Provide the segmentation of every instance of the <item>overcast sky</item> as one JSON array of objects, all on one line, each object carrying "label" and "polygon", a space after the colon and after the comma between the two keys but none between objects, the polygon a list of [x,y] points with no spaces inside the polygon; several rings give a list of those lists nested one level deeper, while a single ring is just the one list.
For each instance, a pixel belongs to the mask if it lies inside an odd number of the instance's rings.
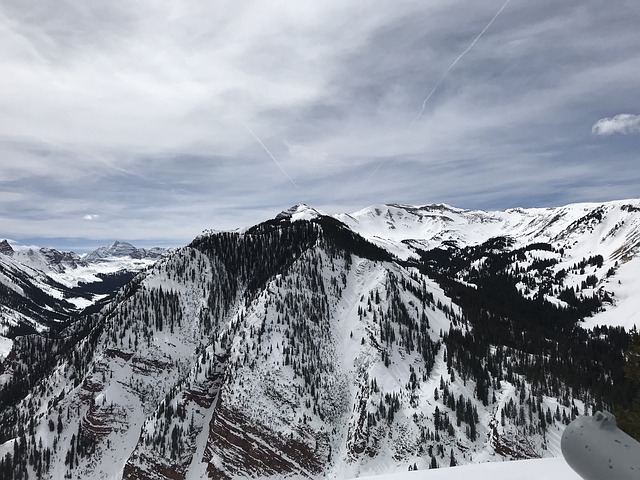
[{"label": "overcast sky", "polygon": [[503,0],[343,1],[82,1],[40,1],[0,2],[0,238],[82,251],[116,238],[142,245],[184,245],[204,229],[227,229],[257,223],[296,203],[306,203],[330,213],[354,211],[374,203],[448,203],[462,208],[499,209],[640,197],[640,2],[636,0],[510,0]]}]

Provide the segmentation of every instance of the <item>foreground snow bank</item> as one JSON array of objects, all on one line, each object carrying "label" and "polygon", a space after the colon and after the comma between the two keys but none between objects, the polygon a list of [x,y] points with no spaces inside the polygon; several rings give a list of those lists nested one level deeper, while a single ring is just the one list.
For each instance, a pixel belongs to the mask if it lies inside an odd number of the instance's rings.
[{"label": "foreground snow bank", "polygon": [[533,460],[487,463],[447,468],[398,473],[369,477],[363,477],[359,480],[465,480],[471,479],[481,480],[583,480],[568,465],[563,458],[546,458]]}]

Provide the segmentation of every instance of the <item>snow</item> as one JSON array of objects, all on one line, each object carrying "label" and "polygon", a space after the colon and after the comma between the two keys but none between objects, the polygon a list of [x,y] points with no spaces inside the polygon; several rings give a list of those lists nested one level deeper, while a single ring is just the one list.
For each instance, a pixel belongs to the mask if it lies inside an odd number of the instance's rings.
[{"label": "snow", "polygon": [[[24,292],[22,288],[15,284],[15,282],[10,278],[1,272],[0,273],[0,283],[19,294],[24,296]],[[3,259],[1,258],[0,258],[1,261]]]},{"label": "snow", "polygon": [[627,331],[635,327],[640,327],[640,293],[638,272],[640,271],[640,257],[636,257],[619,267],[618,271],[607,286],[607,290],[611,289],[615,291],[615,296],[614,298],[615,306],[585,319],[583,326],[588,329],[598,325],[623,326]]},{"label": "snow", "polygon": [[[547,208],[514,209],[490,212],[459,209],[443,204],[422,206],[400,205],[374,205],[350,214],[338,214],[334,216],[359,234],[384,248],[391,242],[395,244],[395,248],[401,253],[400,257],[405,259],[415,255],[406,242],[416,241],[428,249],[442,246],[444,242],[453,241],[460,245],[478,245],[496,236],[510,236],[523,245],[535,242],[548,242],[552,240],[573,240],[572,236],[559,238],[575,222],[603,206],[606,218],[594,232],[588,231],[590,237],[600,239],[615,232],[615,227],[634,214],[623,209],[627,205],[640,206],[640,200],[620,200],[603,204],[587,203],[572,204],[563,207]],[[610,241],[612,251],[626,241],[620,236],[612,235]],[[623,229],[630,231],[638,231],[637,220],[635,225],[625,225]],[[582,233],[588,230],[585,226]]]},{"label": "snow", "polygon": [[0,361],[1,361],[8,355],[11,350],[13,345],[13,341],[10,339],[0,336]]},{"label": "snow", "polygon": [[299,204],[295,205],[287,210],[282,212],[276,216],[277,219],[281,219],[286,218],[290,219],[292,222],[306,220],[312,220],[321,216],[327,216],[327,214],[321,211],[311,207],[305,204]]},{"label": "snow", "polygon": [[[157,258],[146,257],[140,258],[134,258],[125,253],[135,253],[141,251],[159,255],[164,252],[158,249],[140,250],[128,244],[117,242],[107,247],[102,247],[95,252],[102,252],[103,256],[77,255],[72,252],[60,252],[50,249],[44,249],[34,246],[25,247],[11,244],[15,251],[11,258],[3,255],[1,259],[15,269],[24,270],[37,278],[48,277],[65,286],[71,288],[76,287],[80,283],[89,283],[102,281],[97,275],[104,274],[109,274],[124,270],[131,271],[142,271],[155,263]],[[51,287],[47,293],[55,297],[59,292],[52,292]],[[56,256],[60,260],[53,260]],[[86,260],[93,257],[92,261]]]},{"label": "snow", "polygon": [[202,461],[209,436],[209,427],[215,412],[217,404],[217,397],[205,412],[202,430],[198,434],[196,438],[196,448],[190,465],[185,478],[187,480],[207,479],[206,468],[207,464]]},{"label": "snow", "polygon": [[[17,312],[0,302],[0,335],[6,334],[8,326],[16,326],[21,323],[30,325],[40,332],[48,330],[38,312],[42,309],[51,311],[55,308],[53,299],[57,300],[60,308],[70,314],[84,309],[107,296],[106,294],[98,295],[70,296],[70,289],[86,284],[103,281],[100,275],[121,272],[139,272],[148,268],[156,262],[155,258],[135,258],[119,256],[104,258],[92,263],[87,263],[75,254],[62,252],[50,249],[40,249],[36,248],[18,248],[10,255],[0,254],[0,284],[6,287],[25,299],[25,303],[17,308],[24,313]],[[42,297],[36,299],[33,294],[38,291],[52,298],[43,302]],[[153,256],[163,253],[156,249],[148,251]],[[29,313],[29,304],[36,304],[32,310],[33,314]]]},{"label": "snow", "polygon": [[[430,249],[447,246],[451,242],[460,247],[479,245],[494,237],[509,237],[514,241],[513,249],[537,243],[551,244],[555,251],[535,250],[525,252],[526,260],[518,262],[518,266],[526,269],[535,260],[548,260],[558,262],[550,267],[553,274],[565,270],[564,288],[572,287],[583,296],[604,295],[605,290],[613,300],[613,305],[605,304],[604,310],[585,320],[583,326],[588,329],[598,325],[621,326],[629,329],[640,325],[640,279],[636,273],[640,267],[640,217],[637,212],[640,207],[640,198],[602,203],[580,203],[554,208],[519,208],[492,212],[461,209],[442,204],[421,206],[401,205],[374,205],[350,214],[338,214],[333,216],[365,238],[403,260],[417,257],[415,249]],[[582,272],[572,271],[574,265],[595,255],[602,255],[604,261],[600,268],[589,266]],[[598,282],[595,288],[580,288],[589,275],[596,275]],[[524,293],[525,285],[518,286],[526,297],[533,298],[537,291],[537,286]],[[567,305],[557,297],[546,295],[546,300],[557,305]]]},{"label": "snow", "polygon": [[423,470],[368,477],[359,477],[360,480],[467,480],[471,479],[478,480],[582,480],[582,478],[570,468],[562,457],[504,462],[495,462],[427,470]]},{"label": "snow", "polygon": [[322,212],[313,208],[309,207],[306,205],[299,205],[296,211],[292,213],[291,219],[292,221],[309,220],[313,220],[319,216],[326,215]]},{"label": "snow", "polygon": [[2,319],[2,323],[0,323],[0,335],[6,334],[8,327],[12,326],[16,326],[22,323],[31,326],[41,333],[48,330],[48,328],[35,321],[35,320],[15,310],[0,304],[0,319]]},{"label": "snow", "polygon": [[91,300],[81,297],[68,298],[65,300],[72,304],[79,310],[81,310],[93,304],[101,299],[106,297],[108,295],[104,294],[102,295],[94,295]]},{"label": "snow", "polygon": [[81,283],[87,283],[100,282],[103,280],[97,275],[104,274],[111,274],[122,271],[141,271],[153,265],[157,261],[153,259],[133,259],[129,257],[110,257],[85,265],[79,265],[75,268],[68,268],[61,272],[47,272],[48,276],[57,282],[70,288],[78,286]]}]

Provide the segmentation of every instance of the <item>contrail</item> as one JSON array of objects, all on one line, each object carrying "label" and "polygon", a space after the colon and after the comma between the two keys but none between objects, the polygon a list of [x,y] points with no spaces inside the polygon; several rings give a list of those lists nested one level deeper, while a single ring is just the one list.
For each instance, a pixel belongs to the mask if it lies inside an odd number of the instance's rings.
[{"label": "contrail", "polygon": [[255,139],[261,146],[278,167],[281,171],[296,188],[298,188],[298,186],[294,181],[287,173],[271,152],[249,126],[245,124],[242,120],[238,119],[239,123],[241,123],[244,127]]},{"label": "contrail", "polygon": [[474,46],[477,42],[489,28],[510,2],[512,0],[506,0],[505,2],[489,22],[475,38],[471,44],[462,52],[446,70],[429,94],[424,100],[420,111],[410,124],[410,126],[417,121],[424,112],[427,103],[448,75],[449,73],[455,66]]},{"label": "contrail", "polygon": [[[497,18],[512,0],[507,0],[482,30],[471,43],[449,66],[428,95],[424,100],[420,111],[414,119],[410,122],[409,127],[411,127],[421,116],[424,112],[428,102],[448,75],[449,73],[455,66],[474,46],[477,42],[491,26]],[[369,181],[382,166],[386,163],[387,159],[383,159],[372,172],[368,178]]]}]

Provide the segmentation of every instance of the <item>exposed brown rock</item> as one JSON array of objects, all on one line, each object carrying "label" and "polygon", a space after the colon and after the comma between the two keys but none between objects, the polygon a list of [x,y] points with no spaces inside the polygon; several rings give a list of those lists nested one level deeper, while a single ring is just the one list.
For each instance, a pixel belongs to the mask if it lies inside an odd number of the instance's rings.
[{"label": "exposed brown rock", "polygon": [[[216,413],[210,425],[209,442],[203,459],[208,463],[207,471],[211,479],[230,479],[230,475],[282,475],[294,473],[298,475],[316,475],[321,473],[326,457],[323,449],[318,448],[318,442],[310,433],[306,432],[316,448],[297,440],[284,437],[250,422],[239,412],[229,408],[219,399],[216,409]],[[213,462],[214,455],[218,458]]]}]

